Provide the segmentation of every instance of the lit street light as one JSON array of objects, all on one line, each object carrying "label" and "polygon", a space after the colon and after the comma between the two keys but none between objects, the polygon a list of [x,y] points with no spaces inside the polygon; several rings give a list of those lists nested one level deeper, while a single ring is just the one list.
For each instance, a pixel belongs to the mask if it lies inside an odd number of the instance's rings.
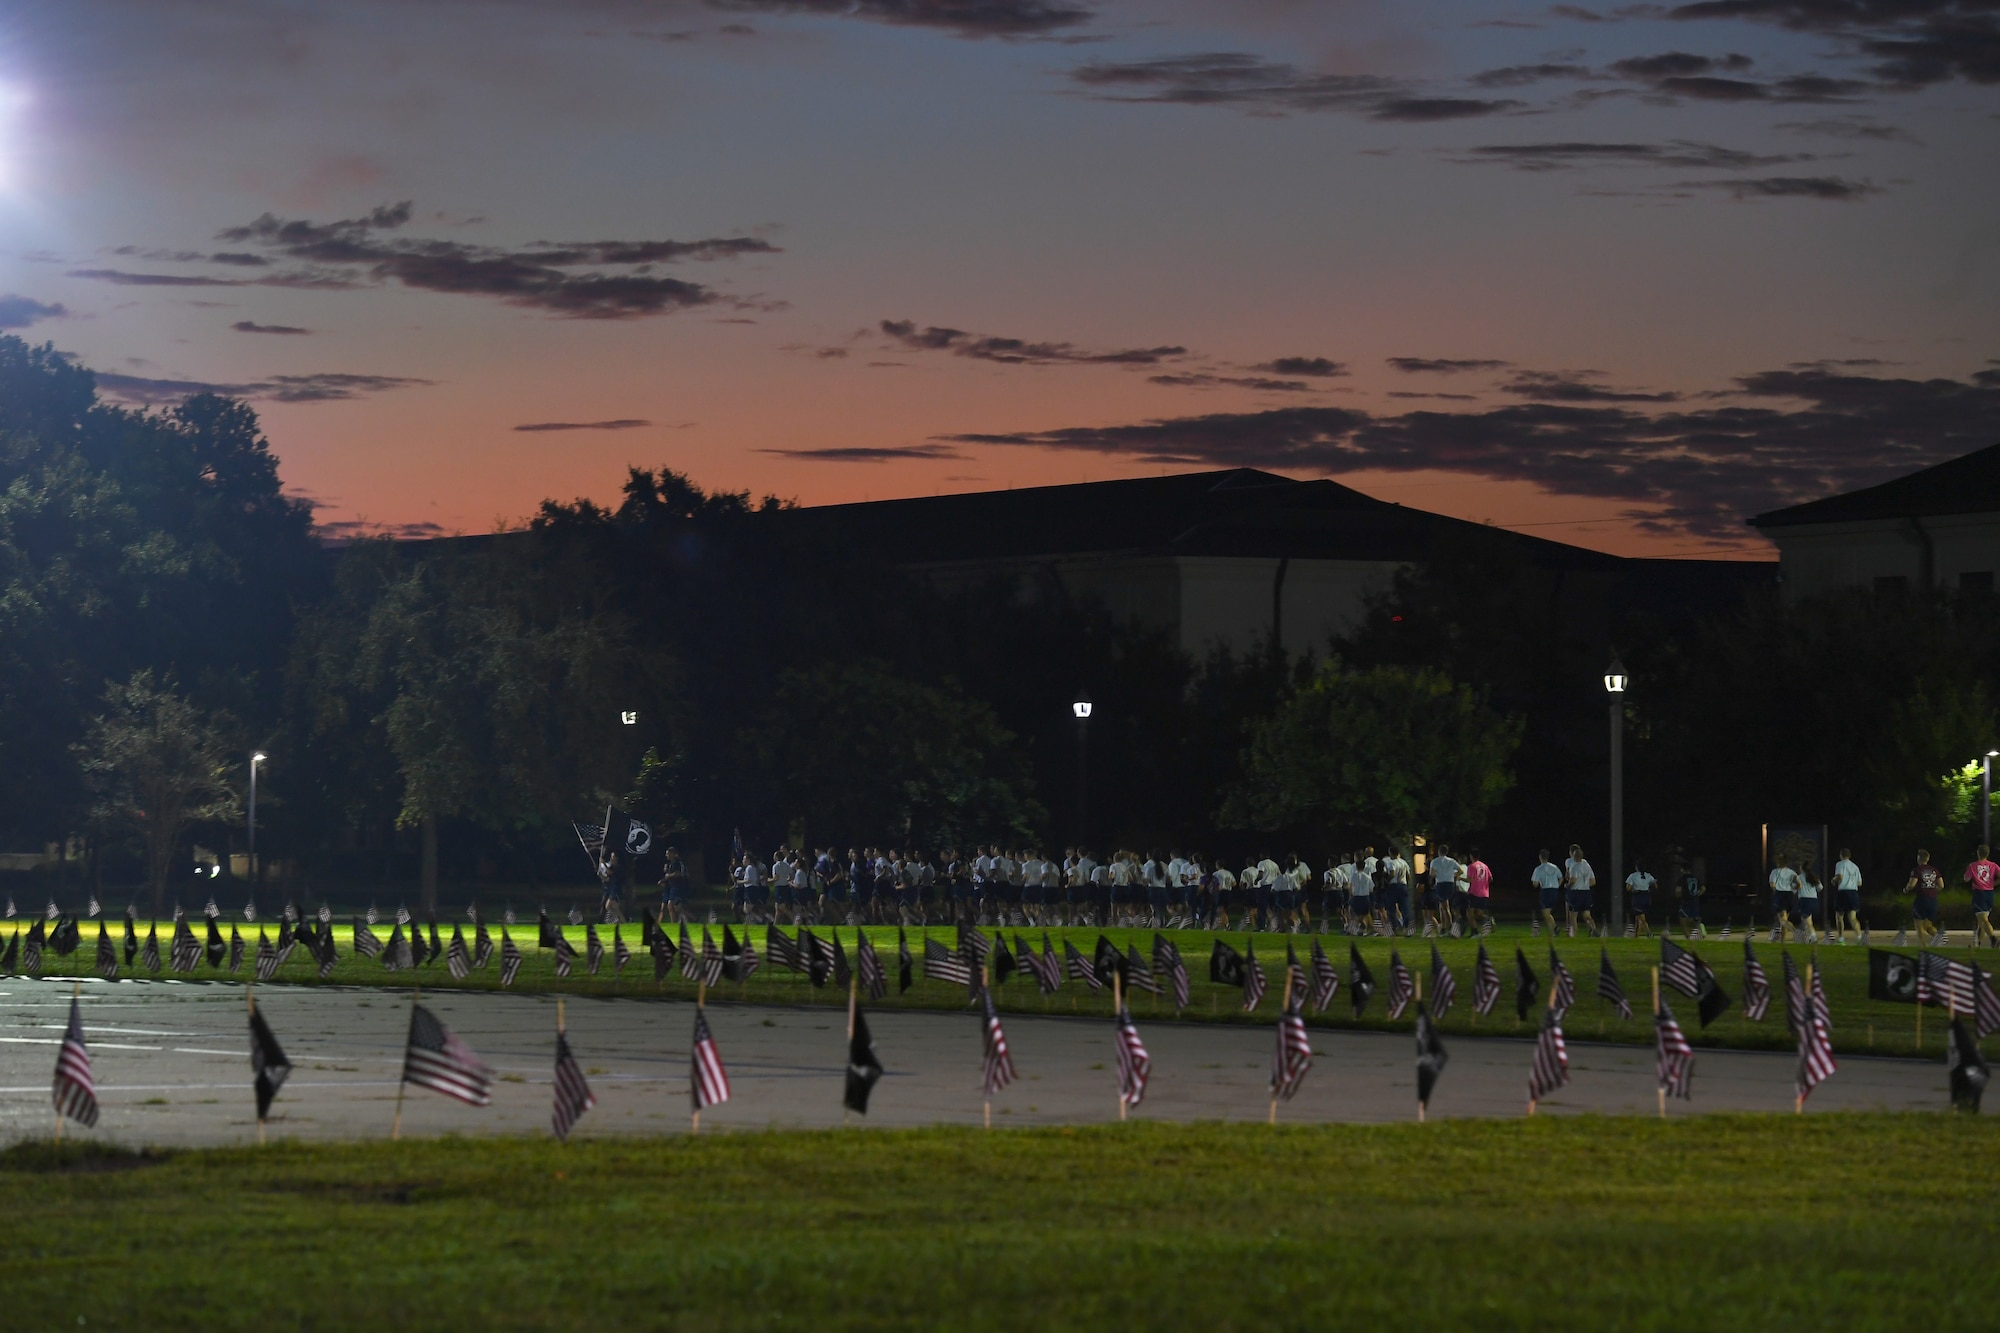
[{"label": "lit street light", "polygon": [[1093,704],[1086,692],[1079,691],[1072,705],[1072,710],[1077,726],[1077,782],[1076,803],[1077,811],[1076,840],[1079,847],[1087,843],[1087,725],[1093,711]]},{"label": "lit street light", "polygon": [[1623,774],[1622,753],[1623,731],[1623,697],[1630,680],[1621,661],[1615,655],[1602,678],[1609,700],[1610,751],[1610,929],[1613,937],[1623,937]]},{"label": "lit street light", "polygon": [[249,793],[247,816],[247,847],[246,866],[250,882],[250,899],[254,905],[257,882],[256,847],[256,800],[258,765],[268,758],[263,751],[254,751],[250,757]]},{"label": "lit street light", "polygon": [[620,715],[622,724],[628,726],[636,725],[638,718],[638,713],[633,710],[623,710]]}]

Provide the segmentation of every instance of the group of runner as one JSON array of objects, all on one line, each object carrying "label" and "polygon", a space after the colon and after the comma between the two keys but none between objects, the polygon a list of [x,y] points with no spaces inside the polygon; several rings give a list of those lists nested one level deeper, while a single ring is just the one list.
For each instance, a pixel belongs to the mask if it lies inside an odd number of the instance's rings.
[{"label": "group of runner", "polygon": [[[1862,873],[1843,847],[1832,870],[1830,886],[1810,864],[1792,867],[1786,854],[1776,854],[1768,879],[1773,916],[1772,935],[1774,939],[1790,933],[1845,945],[1850,928],[1858,941],[1863,933],[1859,916]],[[1912,914],[1920,945],[1929,945],[1943,933],[1938,902],[1945,884],[1945,873],[1932,863],[1929,849],[1919,849],[1901,892],[1912,897]],[[1999,868],[1989,857],[1989,847],[1981,844],[1961,875],[1971,889],[1975,948],[2000,944],[1991,920]]]}]

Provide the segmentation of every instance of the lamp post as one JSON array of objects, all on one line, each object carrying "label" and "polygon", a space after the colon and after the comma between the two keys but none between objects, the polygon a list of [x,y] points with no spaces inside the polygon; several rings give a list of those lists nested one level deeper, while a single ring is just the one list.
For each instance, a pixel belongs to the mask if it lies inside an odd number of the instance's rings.
[{"label": "lamp post", "polygon": [[1982,823],[1982,844],[1991,847],[1992,774],[1994,757],[2000,756],[2000,750],[1989,749],[1983,759],[1982,772],[1982,799],[1981,803]]},{"label": "lamp post", "polygon": [[1609,863],[1611,868],[1610,887],[1610,927],[1613,937],[1622,937],[1624,924],[1622,891],[1623,879],[1623,763],[1622,756],[1624,723],[1623,700],[1629,681],[1625,668],[1615,654],[1602,679],[1609,699],[1610,768],[1610,820]]},{"label": "lamp post", "polygon": [[254,905],[257,884],[256,845],[256,801],[258,766],[268,758],[263,751],[254,751],[250,757],[248,807],[247,812],[247,845],[246,866],[250,882],[250,898]]},{"label": "lamp post", "polygon": [[1077,813],[1076,840],[1079,847],[1087,843],[1087,815],[1088,807],[1087,770],[1087,726],[1093,710],[1093,704],[1086,692],[1079,691],[1072,705],[1072,711],[1077,723],[1077,770],[1076,803]]}]

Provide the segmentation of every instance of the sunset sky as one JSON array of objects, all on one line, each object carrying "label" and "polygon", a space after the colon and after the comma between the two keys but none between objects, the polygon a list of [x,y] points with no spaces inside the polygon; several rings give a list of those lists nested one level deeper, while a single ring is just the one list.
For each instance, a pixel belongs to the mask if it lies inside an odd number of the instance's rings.
[{"label": "sunset sky", "polygon": [[522,520],[543,496],[614,499],[626,465],[673,466],[711,487],[776,492],[808,504],[1245,465],[1339,480],[1385,498],[1622,553],[1768,555],[1741,525],[1746,513],[1872,482],[2000,439],[2000,0],[1751,0],[1603,7],[1352,0],[488,0],[484,3],[23,0],[0,11],[0,326],[79,356],[116,401],[160,404],[207,385],[254,399],[292,489],[316,502],[327,531],[480,531]]}]

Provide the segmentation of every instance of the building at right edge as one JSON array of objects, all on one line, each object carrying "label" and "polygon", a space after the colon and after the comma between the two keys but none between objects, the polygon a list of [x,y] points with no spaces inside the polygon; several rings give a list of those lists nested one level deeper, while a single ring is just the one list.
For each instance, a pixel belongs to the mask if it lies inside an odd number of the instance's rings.
[{"label": "building at right edge", "polygon": [[2000,444],[1872,487],[1760,514],[1749,520],[1779,550],[1782,586],[1789,600],[1856,588],[1887,592],[1910,589],[1939,589],[1991,594],[2000,564]]}]

